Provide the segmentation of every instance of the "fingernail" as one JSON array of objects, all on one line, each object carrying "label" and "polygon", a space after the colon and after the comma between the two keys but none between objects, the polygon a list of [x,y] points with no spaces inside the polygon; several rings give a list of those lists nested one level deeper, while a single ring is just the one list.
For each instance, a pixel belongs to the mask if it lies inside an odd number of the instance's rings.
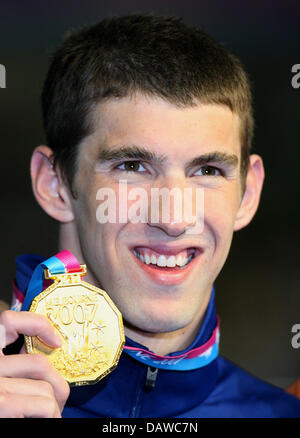
[{"label": "fingernail", "polygon": [[51,322],[55,330],[55,344],[57,344],[57,347],[61,346],[62,343],[64,338],[64,335],[60,329],[60,328],[56,322],[53,319],[50,314],[48,314],[46,315]]}]

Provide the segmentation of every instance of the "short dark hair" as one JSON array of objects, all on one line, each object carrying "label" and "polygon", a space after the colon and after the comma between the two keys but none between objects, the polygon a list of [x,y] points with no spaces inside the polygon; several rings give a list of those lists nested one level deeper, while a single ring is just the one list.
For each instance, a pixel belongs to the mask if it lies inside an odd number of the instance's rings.
[{"label": "short dark hair", "polygon": [[55,52],[44,85],[42,95],[42,110],[47,144],[54,151],[54,162],[59,164],[71,190],[76,169],[77,146],[87,136],[93,132],[93,110],[99,102],[109,99],[130,96],[137,92],[152,96],[158,96],[178,106],[191,106],[200,102],[225,105],[240,116],[241,124],[240,136],[241,142],[241,172],[244,180],[247,172],[253,132],[252,100],[249,81],[240,61],[223,46],[202,30],[186,25],[179,18],[160,16],[149,14],[134,14],[106,19],[99,23],[69,32]]}]

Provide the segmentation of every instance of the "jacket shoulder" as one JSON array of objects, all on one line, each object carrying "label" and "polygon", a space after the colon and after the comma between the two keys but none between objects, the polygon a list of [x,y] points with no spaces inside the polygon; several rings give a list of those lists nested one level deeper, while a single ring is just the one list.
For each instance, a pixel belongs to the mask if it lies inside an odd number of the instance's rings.
[{"label": "jacket shoulder", "polygon": [[219,357],[219,376],[217,385],[212,395],[216,403],[220,402],[222,397],[224,402],[231,406],[236,406],[237,410],[238,416],[243,417],[287,418],[290,417],[296,418],[300,418],[300,400],[281,389],[260,379],[243,369],[224,357]]}]

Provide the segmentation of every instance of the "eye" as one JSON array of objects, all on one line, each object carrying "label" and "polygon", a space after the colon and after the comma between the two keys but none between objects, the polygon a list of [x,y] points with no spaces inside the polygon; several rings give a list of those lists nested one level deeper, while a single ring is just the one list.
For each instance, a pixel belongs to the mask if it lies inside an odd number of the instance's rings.
[{"label": "eye", "polygon": [[145,167],[138,161],[127,161],[117,166],[116,168],[124,171],[131,172],[141,172],[146,171]]},{"label": "eye", "polygon": [[194,175],[212,176],[222,176],[223,174],[221,170],[213,166],[204,165],[206,166],[202,166],[199,170],[194,173]]}]

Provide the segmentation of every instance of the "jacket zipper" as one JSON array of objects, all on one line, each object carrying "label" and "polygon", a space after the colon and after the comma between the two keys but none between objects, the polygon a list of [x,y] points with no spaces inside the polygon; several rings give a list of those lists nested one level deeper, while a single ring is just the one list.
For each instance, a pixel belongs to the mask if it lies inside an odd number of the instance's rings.
[{"label": "jacket zipper", "polygon": [[128,418],[139,418],[141,410],[142,405],[141,400],[142,394],[144,391],[149,392],[155,387],[156,380],[158,372],[158,369],[153,367],[147,366],[146,373],[146,379],[145,376],[145,370],[143,370],[143,375],[137,385],[133,404],[132,404],[130,413]]}]

